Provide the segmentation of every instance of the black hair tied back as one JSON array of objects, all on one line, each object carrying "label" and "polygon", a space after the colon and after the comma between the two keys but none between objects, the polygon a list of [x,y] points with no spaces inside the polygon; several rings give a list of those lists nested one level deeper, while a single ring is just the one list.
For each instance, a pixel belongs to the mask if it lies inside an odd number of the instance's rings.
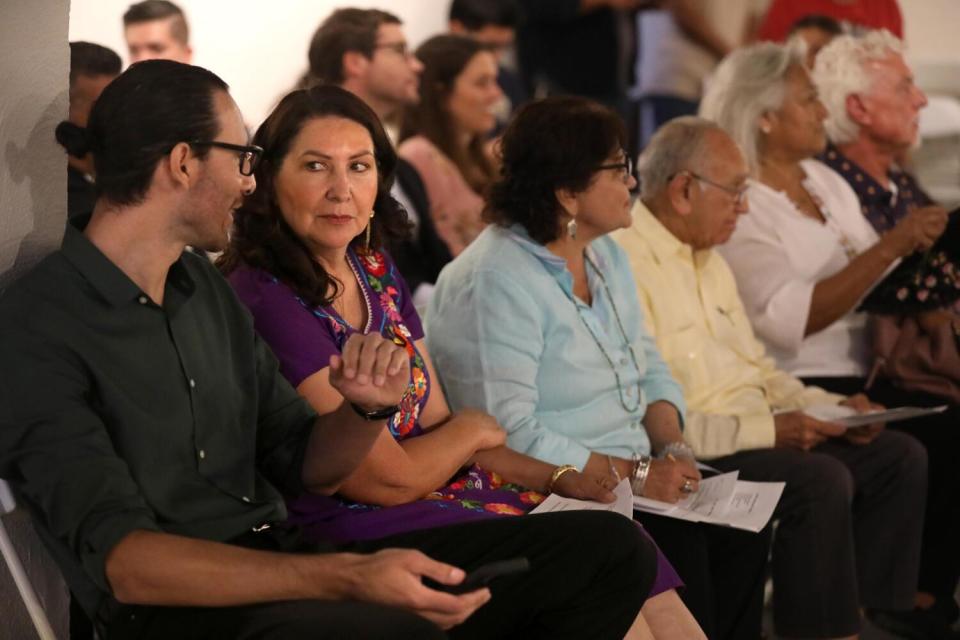
[{"label": "black hair tied back", "polygon": [[58,143],[65,148],[68,154],[77,158],[82,158],[92,151],[94,146],[94,138],[90,131],[71,122],[67,121],[63,121],[55,128],[55,136]]}]

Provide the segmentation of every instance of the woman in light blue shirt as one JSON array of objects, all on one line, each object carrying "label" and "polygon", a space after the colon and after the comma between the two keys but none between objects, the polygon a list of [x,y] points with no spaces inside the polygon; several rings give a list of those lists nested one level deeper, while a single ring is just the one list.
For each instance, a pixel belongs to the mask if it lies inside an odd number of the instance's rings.
[{"label": "woman in light blue shirt", "polygon": [[[520,110],[502,138],[503,175],[490,194],[487,215],[492,224],[441,273],[427,317],[427,343],[452,407],[475,407],[492,414],[507,431],[509,447],[552,463],[629,479],[635,494],[672,503],[697,489],[700,476],[680,433],[684,404],[681,391],[644,328],[634,282],[625,255],[606,234],[631,224],[631,189],[636,186],[631,163],[623,150],[625,136],[618,116],[585,98],[557,97],[528,105]],[[766,556],[766,534],[735,533],[667,518],[640,516],[687,584],[684,600],[709,637],[759,637],[759,589]]]}]

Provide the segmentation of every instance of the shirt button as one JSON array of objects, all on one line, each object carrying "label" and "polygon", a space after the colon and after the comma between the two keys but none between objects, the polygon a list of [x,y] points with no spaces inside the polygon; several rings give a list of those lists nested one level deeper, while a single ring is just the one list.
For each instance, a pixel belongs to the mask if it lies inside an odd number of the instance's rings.
[{"label": "shirt button", "polygon": [[205,450],[201,449],[200,451],[199,449],[198,455],[201,460],[205,459]]},{"label": "shirt button", "polygon": [[140,295],[138,298],[139,303],[143,305],[147,304],[148,302],[148,298],[144,295]]},{"label": "shirt button", "polygon": [[195,380],[191,378],[190,380],[189,378],[189,385],[191,388],[195,388],[196,386]]},{"label": "shirt button", "polygon": [[626,394],[627,396],[632,398],[634,395],[634,390],[631,388],[629,388],[626,392]]},{"label": "shirt button", "polygon": [[619,363],[620,361],[620,364],[625,366],[628,362],[627,358],[623,357],[621,357]]}]

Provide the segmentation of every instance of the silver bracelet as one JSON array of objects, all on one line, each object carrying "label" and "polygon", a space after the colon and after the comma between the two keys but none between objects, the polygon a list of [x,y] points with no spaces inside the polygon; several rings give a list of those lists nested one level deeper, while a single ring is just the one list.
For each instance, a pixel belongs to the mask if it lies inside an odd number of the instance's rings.
[{"label": "silver bracelet", "polygon": [[633,456],[633,472],[631,476],[631,489],[634,496],[642,496],[644,487],[651,467],[651,457],[648,455],[640,455],[635,453]]}]

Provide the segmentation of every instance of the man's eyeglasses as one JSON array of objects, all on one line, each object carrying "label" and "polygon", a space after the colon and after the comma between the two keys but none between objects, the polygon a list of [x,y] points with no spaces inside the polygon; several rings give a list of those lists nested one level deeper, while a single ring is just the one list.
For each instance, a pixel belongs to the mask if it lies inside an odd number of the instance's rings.
[{"label": "man's eyeglasses", "polygon": [[407,42],[396,42],[392,43],[384,43],[375,45],[374,49],[388,49],[405,58],[412,55]]},{"label": "man's eyeglasses", "polygon": [[741,206],[745,203],[748,186],[744,185],[734,188],[716,182],[694,172],[690,171],[685,171],[688,175],[700,182],[721,190],[732,196],[736,206]]},{"label": "man's eyeglasses", "polygon": [[239,166],[240,174],[244,176],[249,176],[253,175],[255,169],[264,151],[262,147],[255,145],[240,145],[218,141],[205,141],[195,140],[188,143],[192,146],[200,146],[215,147],[238,152],[239,158]]},{"label": "man's eyeglasses", "polygon": [[602,170],[619,170],[621,173],[621,177],[624,183],[629,183],[630,179],[634,174],[634,166],[631,156],[625,155],[623,162],[600,165],[596,169],[597,171]]}]

